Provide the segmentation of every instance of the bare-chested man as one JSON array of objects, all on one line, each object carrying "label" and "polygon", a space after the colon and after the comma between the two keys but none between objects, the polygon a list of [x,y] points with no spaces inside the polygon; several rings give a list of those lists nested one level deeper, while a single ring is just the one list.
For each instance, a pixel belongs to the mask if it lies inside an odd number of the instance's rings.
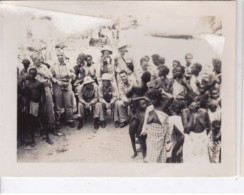
[{"label": "bare-chested man", "polygon": [[[25,96],[26,94],[26,103],[27,109],[26,109],[28,113],[29,132],[31,136],[32,141],[31,142],[31,146],[34,147],[35,145],[35,137],[34,132],[35,134],[35,129],[38,123],[37,121],[40,116],[41,102],[43,97],[44,99],[45,95],[45,93],[43,84],[37,80],[36,79],[35,77],[37,76],[37,71],[35,68],[31,68],[29,71],[29,75],[30,81],[29,79],[26,83]],[[46,139],[46,140],[49,144],[53,144],[54,143],[50,140],[47,129],[45,129]]]}]

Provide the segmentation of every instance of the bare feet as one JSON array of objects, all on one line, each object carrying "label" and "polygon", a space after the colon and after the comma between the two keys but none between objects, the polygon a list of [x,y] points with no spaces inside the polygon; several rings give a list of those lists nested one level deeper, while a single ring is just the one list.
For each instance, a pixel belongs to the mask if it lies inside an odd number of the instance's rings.
[{"label": "bare feet", "polygon": [[134,153],[131,157],[133,160],[137,155],[137,153]]},{"label": "bare feet", "polygon": [[46,140],[48,144],[53,145],[53,141],[49,138],[46,139]]}]

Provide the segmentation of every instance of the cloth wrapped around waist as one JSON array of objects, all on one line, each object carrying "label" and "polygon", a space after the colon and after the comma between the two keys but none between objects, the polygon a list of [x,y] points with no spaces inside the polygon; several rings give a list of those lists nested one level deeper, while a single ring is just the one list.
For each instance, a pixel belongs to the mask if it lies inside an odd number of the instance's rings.
[{"label": "cloth wrapped around waist", "polygon": [[39,103],[37,103],[30,101],[30,105],[29,114],[34,116],[37,117],[39,113]]}]

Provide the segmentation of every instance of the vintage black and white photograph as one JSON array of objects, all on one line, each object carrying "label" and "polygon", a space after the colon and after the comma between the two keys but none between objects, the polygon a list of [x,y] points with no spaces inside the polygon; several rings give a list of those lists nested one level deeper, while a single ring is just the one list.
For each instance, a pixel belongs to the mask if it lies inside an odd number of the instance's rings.
[{"label": "vintage black and white photograph", "polygon": [[[12,57],[17,63],[10,65],[15,68],[16,88],[11,90],[17,94],[16,103],[16,119],[15,140],[16,162],[20,164],[35,163],[125,163],[146,165],[161,164],[174,164],[183,165],[188,164],[208,166],[215,164],[227,163],[228,157],[223,158],[223,154],[229,150],[228,146],[222,144],[222,136],[227,138],[223,130],[223,114],[225,114],[225,121],[228,120],[228,106],[234,105],[223,99],[223,83],[227,84],[234,70],[230,71],[230,77],[222,77],[223,65],[231,69],[232,64],[225,64],[227,47],[231,47],[226,30],[226,18],[216,12],[198,14],[193,17],[189,14],[182,14],[177,6],[171,6],[171,11],[163,13],[152,4],[145,2],[145,6],[137,11],[126,10],[125,5],[121,3],[121,9],[126,11],[111,10],[107,12],[99,11],[91,11],[91,15],[62,12],[8,5],[5,8],[9,14],[9,20],[19,18],[15,47]],[[225,91],[224,96],[232,102],[234,95]],[[150,8],[155,8],[155,12],[147,11],[146,5]],[[192,9],[184,5],[184,10]],[[234,126],[229,132],[235,132]],[[232,119],[232,114],[229,118],[232,125]]]}]

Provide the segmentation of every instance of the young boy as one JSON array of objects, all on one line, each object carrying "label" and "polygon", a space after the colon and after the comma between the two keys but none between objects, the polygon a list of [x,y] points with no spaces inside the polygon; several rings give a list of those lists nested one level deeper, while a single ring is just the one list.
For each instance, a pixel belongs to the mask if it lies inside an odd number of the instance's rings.
[{"label": "young boy", "polygon": [[[38,122],[38,118],[40,115],[40,109],[41,105],[42,97],[44,97],[44,87],[42,83],[37,80],[36,79],[37,71],[35,68],[31,68],[29,71],[29,79],[26,83],[26,87],[25,92],[27,109],[26,109],[28,117],[27,120],[29,127],[28,129],[31,136],[31,146],[34,147],[35,145],[35,135],[34,137],[35,130],[36,125],[37,127]],[[53,143],[50,139],[47,131],[45,131],[46,137],[46,139],[49,144],[53,144]]]}]

